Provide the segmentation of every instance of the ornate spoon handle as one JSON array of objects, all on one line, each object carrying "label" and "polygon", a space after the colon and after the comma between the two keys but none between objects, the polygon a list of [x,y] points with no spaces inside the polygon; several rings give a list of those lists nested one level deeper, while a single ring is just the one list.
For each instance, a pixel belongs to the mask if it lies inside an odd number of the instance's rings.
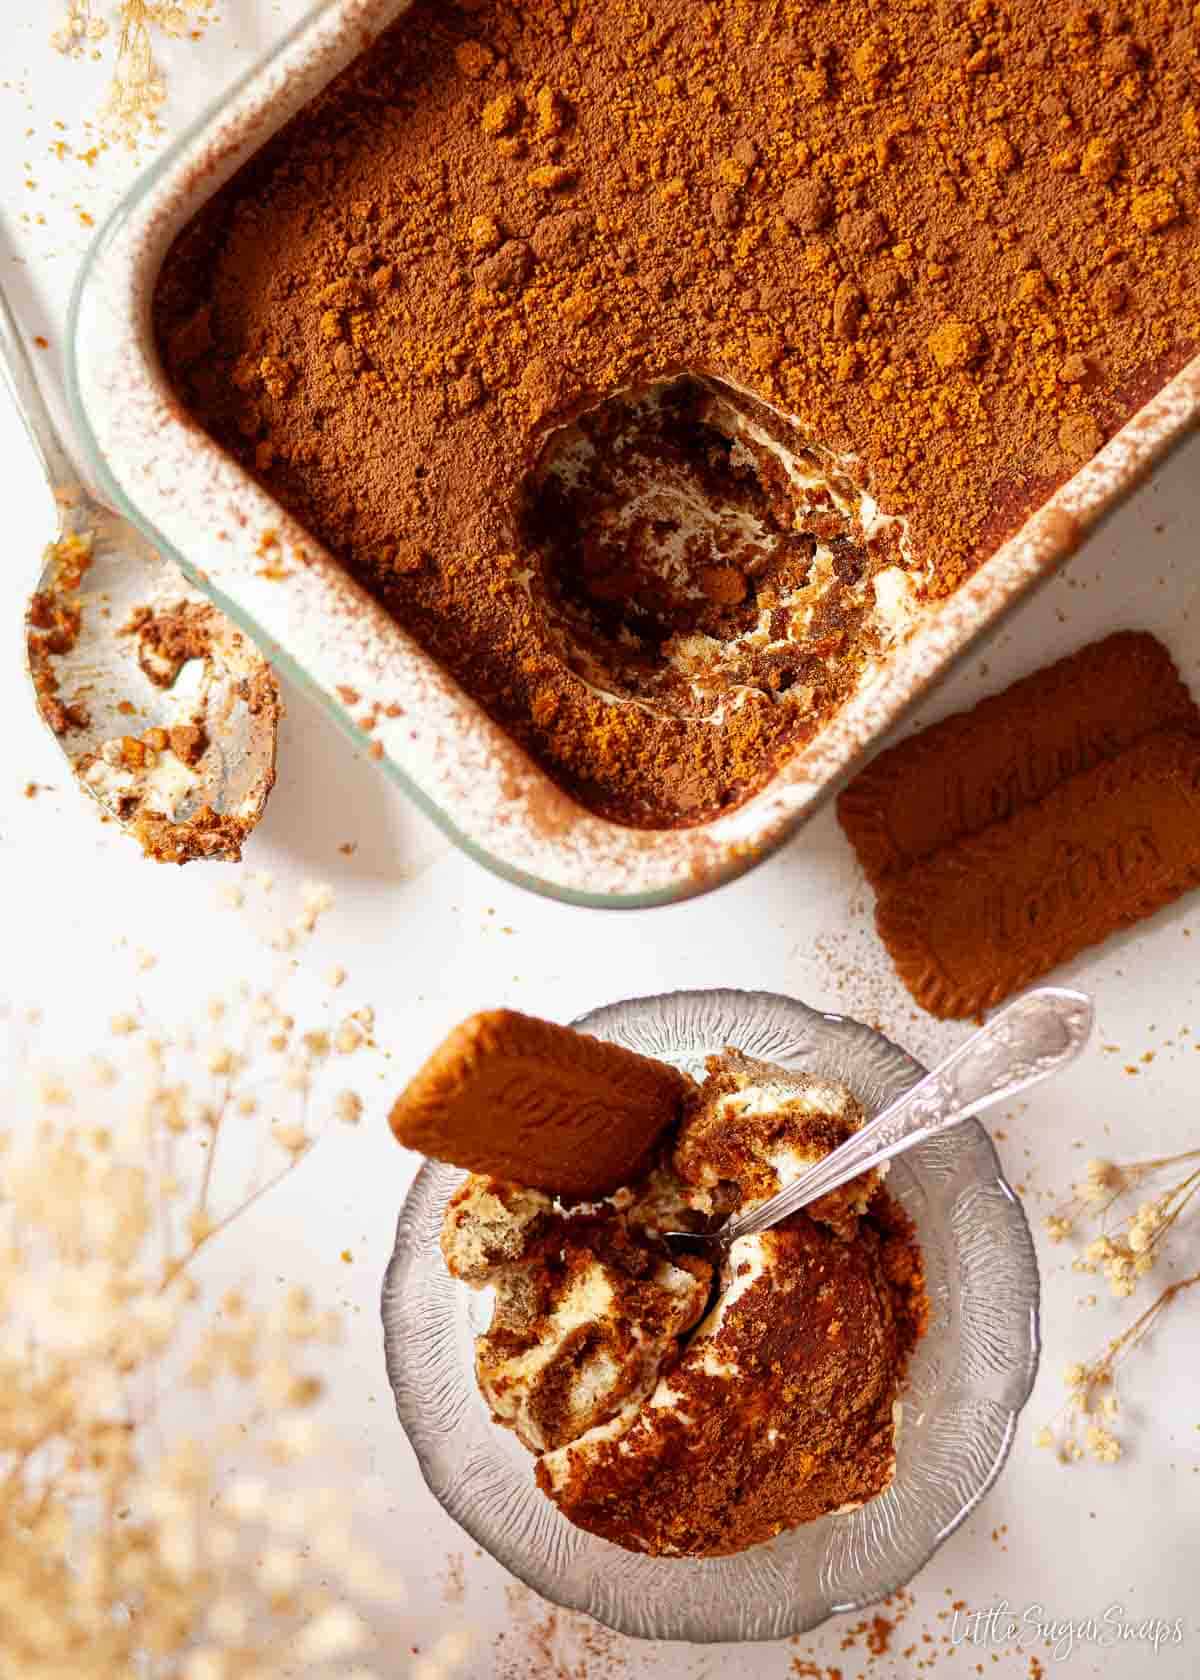
[{"label": "ornate spoon handle", "polygon": [[717,1235],[723,1243],[766,1229],[821,1196],[942,1129],[1006,1100],[1066,1067],[1086,1045],[1092,1029],[1093,1009],[1088,995],[1067,988],[1045,987],[1028,992],[998,1013],[945,1060],[831,1154],[763,1205],[729,1221]]}]

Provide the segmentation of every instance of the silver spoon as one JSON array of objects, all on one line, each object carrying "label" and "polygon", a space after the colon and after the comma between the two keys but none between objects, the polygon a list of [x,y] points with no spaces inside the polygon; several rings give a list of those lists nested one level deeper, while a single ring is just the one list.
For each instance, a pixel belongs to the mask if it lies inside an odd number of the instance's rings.
[{"label": "silver spoon", "polygon": [[948,1057],[844,1143],[778,1193],[708,1234],[663,1232],[668,1243],[695,1253],[698,1245],[714,1260],[720,1260],[737,1238],[765,1231],[810,1203],[931,1136],[1014,1096],[1065,1068],[1079,1055],[1090,1037],[1094,1010],[1088,995],[1068,988],[1042,987],[1026,993],[991,1018]]},{"label": "silver spoon", "polygon": [[83,787],[155,858],[182,863],[197,858],[234,859],[261,815],[274,780],[280,697],[271,668],[251,641],[167,563],[130,522],[93,497],[82,483],[47,409],[7,300],[0,288],[0,366],[59,509],[58,534],[48,546],[26,616],[26,654],[39,710]]}]

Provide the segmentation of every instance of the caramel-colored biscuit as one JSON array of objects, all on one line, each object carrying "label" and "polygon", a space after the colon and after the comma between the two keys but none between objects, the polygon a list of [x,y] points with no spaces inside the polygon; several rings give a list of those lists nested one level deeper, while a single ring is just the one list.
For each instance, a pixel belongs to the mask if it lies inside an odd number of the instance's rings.
[{"label": "caramel-colored biscuit", "polygon": [[674,1068],[571,1029],[505,1009],[478,1013],[456,1028],[417,1074],[391,1110],[390,1122],[397,1139],[407,1147],[480,1173],[574,1198],[605,1194],[635,1177],[664,1129],[675,1120],[692,1082]]},{"label": "caramel-colored biscuit", "polygon": [[940,1017],[967,1017],[995,1004],[1086,947],[1152,913],[1200,882],[1200,737],[1183,729],[1151,733],[1116,758],[1074,777],[1012,818],[940,851],[883,883],[876,909],[877,927],[905,984],[922,1007]]},{"label": "caramel-colored biscuit", "polygon": [[1200,728],[1200,716],[1165,647],[1147,632],[1120,631],[988,697],[970,711],[947,718],[880,755],[838,798],[838,816],[871,882],[876,886],[889,875],[994,823],[1007,820],[1072,777],[1113,758],[1151,731],[1171,727]]}]

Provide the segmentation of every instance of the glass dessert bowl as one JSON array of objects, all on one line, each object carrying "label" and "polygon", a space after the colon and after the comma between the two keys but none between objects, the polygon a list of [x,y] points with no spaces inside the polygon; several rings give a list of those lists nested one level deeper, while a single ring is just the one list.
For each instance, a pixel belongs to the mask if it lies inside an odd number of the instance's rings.
[{"label": "glass dessert bowl", "polygon": [[[832,1614],[875,1602],[908,1581],[984,1495],[1002,1466],[1038,1365],[1038,1275],[1028,1226],[982,1126],[970,1121],[893,1162],[888,1190],[914,1223],[925,1264],[931,1318],[903,1385],[894,1479],[884,1492],[856,1509],[820,1518],[739,1553],[720,1557],[653,1557],[626,1551],[569,1523],[535,1485],[532,1459],[515,1435],[494,1423],[475,1382],[474,1337],[487,1326],[490,1308],[447,1272],[438,1240],[446,1205],[465,1175],[432,1162],[420,1171],[404,1204],[382,1298],[387,1363],[399,1413],[426,1481],[445,1509],[504,1566],[552,1602],[586,1611],[617,1631],[636,1636],[704,1642],[779,1638],[806,1631]],[[705,1057],[729,1046],[762,1060],[844,1082],[871,1114],[916,1081],[924,1070],[912,1058],[866,1026],[769,993],[680,992],[613,1005],[584,1017],[575,1026],[703,1077]]]}]

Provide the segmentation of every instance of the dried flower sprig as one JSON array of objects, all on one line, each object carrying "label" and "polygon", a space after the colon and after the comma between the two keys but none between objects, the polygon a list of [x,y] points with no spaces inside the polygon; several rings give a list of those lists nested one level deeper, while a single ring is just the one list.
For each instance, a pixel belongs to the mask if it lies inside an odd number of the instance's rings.
[{"label": "dried flower sprig", "polygon": [[104,38],[108,33],[108,23],[93,11],[92,0],[65,0],[65,8],[60,25],[50,34],[51,45],[57,50],[70,57],[82,57],[92,44]]},{"label": "dried flower sprig", "polygon": [[1107,1344],[1102,1354],[1092,1361],[1068,1364],[1063,1376],[1070,1395],[1059,1413],[1076,1419],[1084,1437],[1082,1446],[1074,1433],[1059,1443],[1051,1426],[1043,1426],[1035,1437],[1035,1444],[1046,1447],[1057,1446],[1064,1462],[1075,1462],[1089,1455],[1100,1462],[1115,1462],[1122,1456],[1122,1445],[1108,1425],[1120,1413],[1115,1388],[1115,1371],[1120,1362],[1143,1341],[1155,1323],[1179,1296],[1200,1283],[1200,1271],[1170,1283],[1127,1329]]},{"label": "dried flower sprig", "polygon": [[[356,1541],[349,1507],[338,1494],[315,1487],[322,1354],[339,1336],[339,1322],[296,1288],[266,1306],[228,1288],[207,1314],[198,1263],[209,1242],[300,1162],[309,1144],[310,1088],[259,1076],[255,1048],[214,1056],[193,1032],[153,1039],[134,1022],[111,1053],[75,1073],[26,1076],[9,1099],[0,1141],[0,1651],[23,1680],[123,1680],[133,1675],[184,1680],[271,1680],[279,1674],[324,1673],[367,1678],[371,1638],[358,1604],[380,1595],[394,1602],[398,1587]],[[283,1165],[241,1170],[271,1130]],[[227,1203],[217,1146],[242,1187]]]},{"label": "dried flower sprig", "polygon": [[1160,1192],[1141,1201],[1115,1225],[1089,1241],[1072,1269],[1091,1275],[1104,1273],[1113,1294],[1121,1299],[1133,1294],[1137,1278],[1150,1271],[1162,1243],[1200,1187],[1200,1148],[1170,1156],[1129,1163],[1116,1163],[1102,1159],[1089,1160],[1084,1181],[1075,1187],[1072,1197],[1043,1221],[1051,1241],[1059,1242],[1076,1233],[1080,1220],[1093,1217],[1103,1222],[1117,1203],[1169,1169],[1190,1168]]},{"label": "dried flower sprig", "polygon": [[[117,15],[119,30],[112,77],[102,111],[102,124],[119,138],[133,145],[143,133],[160,133],[160,114],[167,95],[165,79],[154,49],[154,34],[177,38],[186,34],[204,8],[207,0],[118,0]],[[51,36],[51,45],[71,57],[101,56],[97,46],[110,32],[106,21],[96,13],[91,0],[66,0],[66,10],[61,23]]]},{"label": "dried flower sprig", "polygon": [[[1106,1276],[1112,1295],[1123,1300],[1134,1293],[1139,1279],[1151,1271],[1179,1220],[1200,1189],[1200,1148],[1168,1156],[1121,1164],[1100,1158],[1088,1161],[1084,1181],[1075,1186],[1073,1195],[1043,1222],[1052,1242],[1059,1242],[1078,1233],[1079,1224],[1094,1219],[1104,1225],[1118,1204],[1169,1172],[1174,1175],[1165,1188],[1141,1197],[1133,1209],[1088,1241],[1071,1266],[1079,1273]],[[1168,1283],[1146,1310],[1093,1360],[1069,1364],[1064,1373],[1068,1396],[1057,1417],[1070,1419],[1074,1426],[1061,1440],[1051,1425],[1045,1425],[1034,1435],[1037,1446],[1056,1448],[1064,1463],[1090,1457],[1100,1463],[1115,1463],[1122,1455],[1122,1443],[1111,1426],[1120,1411],[1115,1386],[1115,1368],[1144,1338],[1171,1303],[1200,1280],[1198,1273]]]}]

